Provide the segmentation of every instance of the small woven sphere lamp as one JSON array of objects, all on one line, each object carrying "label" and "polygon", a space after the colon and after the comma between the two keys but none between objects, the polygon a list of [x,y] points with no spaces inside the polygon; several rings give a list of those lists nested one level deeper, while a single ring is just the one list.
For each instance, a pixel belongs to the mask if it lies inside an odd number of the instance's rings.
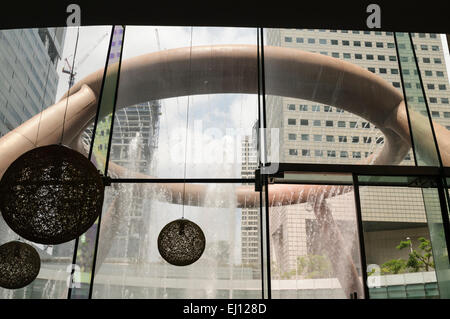
[{"label": "small woven sphere lamp", "polygon": [[187,266],[197,261],[204,252],[206,241],[203,231],[198,225],[186,219],[182,218],[171,222],[163,227],[158,237],[158,249],[161,256],[170,264],[178,266]]},{"label": "small woven sphere lamp", "polygon": [[31,245],[17,241],[12,241],[0,246],[0,287],[8,289],[19,289],[24,287],[31,283],[37,276],[39,272],[41,263],[39,255],[35,249]]},{"label": "small woven sphere lamp", "polygon": [[94,223],[101,211],[104,197],[104,186],[101,176],[94,165],[84,156],[78,152],[62,145],[51,145],[36,148],[23,154],[11,164],[4,174],[0,182],[0,210],[5,221],[10,228],[22,237],[35,243],[56,245],[75,239],[85,232]]}]

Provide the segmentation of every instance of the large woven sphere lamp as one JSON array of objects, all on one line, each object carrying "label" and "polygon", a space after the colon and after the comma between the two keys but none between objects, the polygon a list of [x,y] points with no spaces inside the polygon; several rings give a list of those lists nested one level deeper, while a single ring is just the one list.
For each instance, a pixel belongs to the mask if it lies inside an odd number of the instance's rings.
[{"label": "large woven sphere lamp", "polygon": [[173,221],[164,226],[158,237],[158,249],[161,256],[170,264],[178,266],[187,266],[197,261],[204,252],[206,240],[202,229],[196,224],[186,219],[182,218]]},{"label": "large woven sphere lamp", "polygon": [[94,165],[84,156],[78,152],[62,145],[51,145],[36,148],[23,154],[11,164],[4,174],[0,182],[0,210],[5,221],[10,228],[22,237],[33,242],[53,245],[71,241],[86,232],[95,221],[101,212],[104,194],[104,185],[101,176]]},{"label": "large woven sphere lamp", "polygon": [[35,249],[31,245],[18,241],[12,241],[0,246],[0,287],[8,289],[19,289],[24,287],[31,283],[37,276],[39,272],[41,263],[39,255]]}]

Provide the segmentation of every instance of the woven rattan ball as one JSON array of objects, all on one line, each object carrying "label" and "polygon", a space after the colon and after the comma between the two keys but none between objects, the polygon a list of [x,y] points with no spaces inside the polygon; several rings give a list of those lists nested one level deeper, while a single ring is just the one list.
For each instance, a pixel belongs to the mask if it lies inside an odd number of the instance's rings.
[{"label": "woven rattan ball", "polygon": [[39,272],[41,263],[39,255],[31,245],[17,241],[12,241],[0,246],[0,287],[11,289],[18,289],[26,286],[32,282],[37,276]]},{"label": "woven rattan ball", "polygon": [[0,210],[5,221],[12,230],[27,240],[43,244],[59,244],[75,239],[86,231],[95,221],[101,211],[104,193],[104,186],[101,176],[93,164],[80,153],[61,145],[51,145],[36,148],[22,155],[9,166],[0,182]]},{"label": "woven rattan ball", "polygon": [[192,264],[200,258],[204,251],[206,240],[203,232],[198,225],[188,220],[183,218],[171,222],[164,227],[161,231],[158,238],[158,249],[161,256],[170,264],[178,266],[184,266]]}]

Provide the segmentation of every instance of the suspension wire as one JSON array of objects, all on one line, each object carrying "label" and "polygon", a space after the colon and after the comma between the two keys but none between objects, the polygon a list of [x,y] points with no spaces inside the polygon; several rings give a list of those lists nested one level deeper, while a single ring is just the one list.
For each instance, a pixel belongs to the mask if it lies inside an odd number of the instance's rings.
[{"label": "suspension wire", "polygon": [[77,30],[77,38],[76,38],[74,54],[73,58],[71,71],[69,79],[69,87],[66,100],[66,105],[64,114],[62,130],[61,139],[59,144],[61,145],[63,141],[65,125],[66,117],[68,106],[68,102],[70,95],[71,85],[74,74],[74,68],[77,51],[78,44],[79,38],[79,29],[80,27],[78,25]]},{"label": "suspension wire", "polygon": [[[185,147],[184,172],[183,196],[182,215],[182,219],[184,219],[185,208],[186,186],[186,180],[187,158],[187,150],[188,144],[187,146],[188,138],[188,127],[190,100],[190,96],[188,95],[187,99],[186,122],[186,126]],[[190,44],[189,69],[189,84],[188,88],[190,89],[188,91],[190,94],[191,90],[191,81],[192,77],[191,73],[192,61],[192,54],[193,32],[193,28],[191,25]]]},{"label": "suspension wire", "polygon": [[[42,117],[42,114],[44,110],[45,98],[47,90],[48,81],[51,63],[51,60],[48,65],[46,76],[45,84],[43,94],[41,100],[41,107],[39,116],[38,127],[34,144],[35,147],[37,147],[37,142],[39,134],[41,121]],[[55,41],[56,33],[56,31],[53,37],[53,42]]]}]

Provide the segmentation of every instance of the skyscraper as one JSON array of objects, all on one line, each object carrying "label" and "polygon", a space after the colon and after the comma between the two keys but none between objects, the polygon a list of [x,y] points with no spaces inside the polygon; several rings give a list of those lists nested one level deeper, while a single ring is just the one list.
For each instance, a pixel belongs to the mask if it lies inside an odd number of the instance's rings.
[{"label": "skyscraper", "polygon": [[[161,105],[159,101],[151,101],[131,106],[116,111],[114,127],[112,134],[110,160],[114,163],[131,170],[131,171],[151,175],[151,166],[153,162],[153,156],[158,146],[159,128],[159,120],[161,113]],[[122,227],[113,240],[118,241],[113,247],[110,254],[119,257],[123,257],[129,260],[135,261],[145,259],[148,252],[141,249],[145,240],[140,235],[148,233],[148,225],[144,224],[145,217],[141,215],[144,211],[152,213],[143,208],[145,199],[142,193],[132,191],[131,199],[128,203],[124,203],[127,207],[118,209],[121,213],[121,223],[128,225],[128,227]]]},{"label": "skyscraper", "polygon": [[[353,114],[338,108],[305,100],[276,96],[267,96],[268,127],[280,128],[280,162],[309,163],[358,164],[381,148],[384,141],[381,131],[372,124]],[[422,88],[420,83],[412,83],[408,81],[408,74],[416,72],[414,59],[402,57],[411,67],[399,67],[394,36],[393,32],[302,29],[268,29],[267,34],[267,45],[293,48],[329,56],[346,61],[366,69],[380,76],[403,93],[400,71],[403,75],[405,89],[415,89],[416,94],[407,93],[407,102],[423,102]],[[395,246],[412,232],[416,238],[420,236],[427,237],[426,220],[421,191],[416,189],[397,189],[393,197],[390,187],[362,189],[362,214],[365,230],[369,230],[366,245],[372,253],[370,263],[380,264],[389,259],[404,255],[404,252],[395,252]],[[297,269],[297,257],[317,253],[317,247],[311,247],[311,239],[316,233],[314,218],[307,204],[271,208],[270,221],[271,227],[272,255],[280,274]],[[412,36],[429,108],[433,119],[450,129],[450,110],[448,98],[448,77],[445,65],[441,39],[439,35],[419,33]],[[332,199],[337,224],[344,229],[355,209],[352,196]],[[415,165],[411,149],[400,165]],[[398,33],[398,37],[409,41],[408,34]],[[378,248],[382,245],[393,248],[394,252]],[[406,45],[404,41],[398,41],[399,49]],[[356,239],[353,234],[348,237],[349,242]],[[345,230],[344,236],[350,235]]]},{"label": "skyscraper", "polygon": [[[241,215],[241,261],[243,265],[252,265],[250,264],[258,265],[260,258],[260,234],[258,230],[260,229],[259,224],[259,207],[253,208],[242,208]],[[247,135],[243,136],[241,152],[242,156],[242,161],[241,172],[242,178],[254,178],[255,171],[258,167],[257,155],[256,150],[252,145],[252,137]]]},{"label": "skyscraper", "polygon": [[0,136],[4,135],[41,111],[43,107],[47,107],[55,102],[56,92],[59,79],[57,71],[57,66],[64,44],[66,29],[62,28],[41,28],[37,29],[17,29],[0,31]]},{"label": "skyscraper", "polygon": [[[56,94],[59,78],[57,67],[64,46],[66,30],[65,28],[37,28],[35,29],[24,29],[0,30],[0,137],[6,134],[46,108],[55,102]],[[6,233],[13,231],[2,222],[0,231]],[[55,253],[54,248],[38,245],[49,253]],[[58,248],[61,254],[62,247]]]}]

